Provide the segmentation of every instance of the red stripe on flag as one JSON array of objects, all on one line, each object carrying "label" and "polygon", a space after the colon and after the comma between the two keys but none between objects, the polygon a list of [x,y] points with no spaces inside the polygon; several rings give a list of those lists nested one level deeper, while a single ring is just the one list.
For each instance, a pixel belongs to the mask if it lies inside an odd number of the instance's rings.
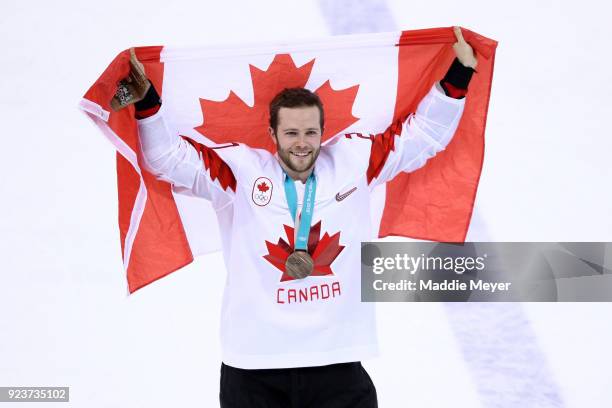
[{"label": "red stripe on flag", "polygon": [[[479,51],[487,55],[479,55],[478,73],[472,77],[463,116],[453,139],[446,149],[428,161],[424,167],[412,173],[401,173],[386,185],[386,199],[379,230],[379,237],[395,235],[442,242],[463,242],[467,234],[483,163],[484,147],[484,135],[492,78],[496,42],[464,30],[464,37]],[[408,31],[402,34],[398,55],[398,88],[394,118],[401,118],[416,110],[418,103],[427,93],[435,82],[442,78],[455,56],[451,45],[456,41],[451,28]],[[387,141],[386,146],[392,147],[392,142]]]},{"label": "red stripe on flag", "polygon": [[[158,180],[141,166],[142,179],[129,160],[117,154],[118,195],[119,199],[119,225],[123,255],[128,257],[126,270],[129,292],[131,293],[193,261],[193,257],[169,183]],[[117,82],[126,77],[129,71],[129,49],[119,54],[84,96],[88,100],[95,102],[110,113],[107,124],[116,135],[135,153],[139,150],[136,119],[133,105],[116,112],[110,108],[110,101],[115,92]],[[163,91],[163,65],[160,61],[161,46],[135,48],[136,55],[143,64],[148,77],[159,92]],[[136,206],[139,198],[144,199],[139,194],[141,183],[145,185],[146,197],[143,209]]]},{"label": "red stripe on flag", "polygon": [[[453,27],[446,27],[444,28],[431,28],[407,31],[403,31],[399,43],[396,45],[403,46],[407,45],[409,46],[435,44],[445,44],[443,43],[453,44],[457,42]],[[462,34],[464,38],[473,48],[477,53],[487,59],[494,55],[497,45],[497,41],[488,38],[465,28],[461,27]]]}]

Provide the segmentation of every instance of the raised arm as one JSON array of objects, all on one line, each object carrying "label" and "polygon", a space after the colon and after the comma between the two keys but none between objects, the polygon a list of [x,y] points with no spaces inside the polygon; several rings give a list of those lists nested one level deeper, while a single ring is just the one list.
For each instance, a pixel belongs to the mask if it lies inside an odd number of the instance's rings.
[{"label": "raised arm", "polygon": [[[169,128],[162,112],[158,112],[151,116],[138,120],[139,139],[146,169],[160,179],[172,183],[179,191],[212,200],[214,204],[222,204],[232,199],[236,189],[236,179],[237,167],[245,148],[238,144],[229,144],[219,147],[210,147],[179,136]],[[223,147],[223,158],[218,154],[219,149]]]},{"label": "raised arm", "polygon": [[458,41],[453,46],[456,56],[443,79],[433,85],[430,91],[420,102],[415,112],[411,114],[404,120],[393,125],[383,133],[373,136],[369,162],[367,173],[368,183],[372,186],[391,180],[400,172],[411,172],[423,166],[426,161],[445,149],[455,133],[463,112],[469,82],[475,70],[477,62],[472,49],[465,41],[462,36],[459,27],[455,27],[455,34]]},{"label": "raised arm", "polygon": [[[221,205],[232,199],[236,189],[236,177],[237,167],[245,147],[236,143],[215,147],[209,147],[179,135],[170,128],[164,116],[159,95],[154,86],[145,77],[130,81],[133,86],[143,88],[135,89],[135,93],[144,92],[144,98],[135,103],[140,145],[144,167],[158,178],[173,184],[179,192],[183,192],[211,200],[216,206]],[[132,52],[133,64],[132,77],[145,74],[143,67]],[[219,154],[220,149],[224,149],[222,153],[223,159]]]}]

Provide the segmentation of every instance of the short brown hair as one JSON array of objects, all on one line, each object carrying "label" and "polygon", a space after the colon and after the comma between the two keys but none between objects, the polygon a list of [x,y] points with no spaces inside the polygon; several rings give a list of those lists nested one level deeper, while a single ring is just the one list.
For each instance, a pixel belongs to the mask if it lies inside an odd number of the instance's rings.
[{"label": "short brown hair", "polygon": [[286,88],[276,95],[269,105],[270,115],[270,126],[276,133],[278,122],[278,113],[281,107],[291,108],[316,106],[319,110],[320,116],[320,126],[322,130],[324,126],[324,117],[323,106],[319,96],[307,89],[303,88]]}]

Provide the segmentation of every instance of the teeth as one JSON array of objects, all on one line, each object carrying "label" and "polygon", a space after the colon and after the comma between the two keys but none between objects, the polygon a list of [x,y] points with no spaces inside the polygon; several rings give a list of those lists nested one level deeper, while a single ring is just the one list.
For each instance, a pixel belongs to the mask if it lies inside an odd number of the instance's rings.
[{"label": "teeth", "polygon": [[292,152],[292,154],[297,156],[302,157],[306,156],[310,153],[298,153]]}]

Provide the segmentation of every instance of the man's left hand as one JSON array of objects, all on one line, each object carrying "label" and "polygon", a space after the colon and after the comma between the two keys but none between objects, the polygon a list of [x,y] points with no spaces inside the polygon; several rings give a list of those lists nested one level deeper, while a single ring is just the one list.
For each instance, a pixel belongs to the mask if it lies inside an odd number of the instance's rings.
[{"label": "man's left hand", "polygon": [[476,68],[477,62],[476,56],[471,46],[467,43],[463,37],[460,27],[454,25],[454,31],[457,41],[453,46],[455,53],[461,64],[467,67]]}]

